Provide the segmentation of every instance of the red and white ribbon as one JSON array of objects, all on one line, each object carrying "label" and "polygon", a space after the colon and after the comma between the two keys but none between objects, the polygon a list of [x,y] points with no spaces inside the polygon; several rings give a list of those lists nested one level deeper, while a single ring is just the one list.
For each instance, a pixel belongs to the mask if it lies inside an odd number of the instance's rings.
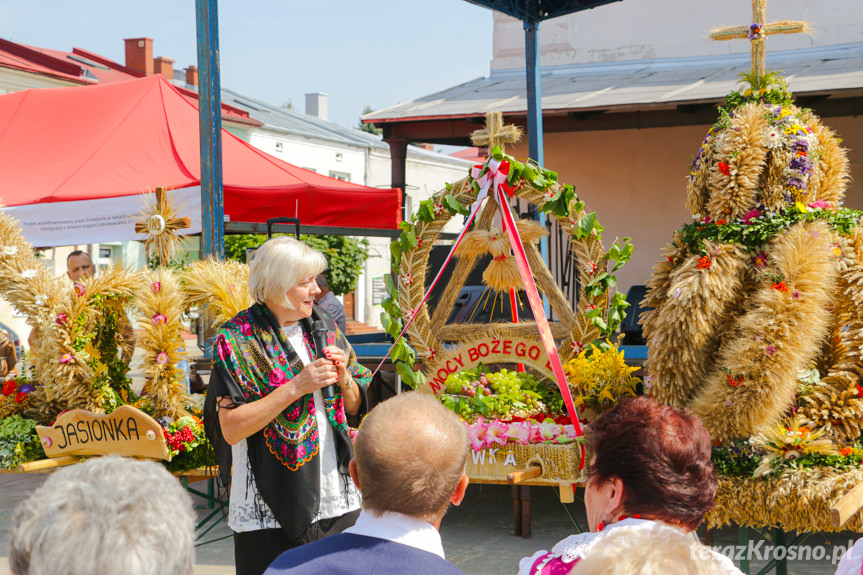
[{"label": "red and white ribbon", "polygon": [[508,177],[509,169],[509,162],[505,160],[499,161],[489,157],[488,164],[488,170],[483,174],[484,165],[474,165],[471,170],[471,175],[477,182],[479,186],[478,201],[480,197],[485,198],[493,183],[495,191],[505,186]]},{"label": "red and white ribbon", "polygon": [[[488,158],[488,170],[483,173],[483,165],[474,165],[470,174],[479,185],[478,195],[464,227],[420,303],[407,321],[403,329],[372,375],[378,372],[392,349],[401,339],[409,326],[417,315],[449,263],[455,251],[473,222],[479,208],[491,191],[500,208],[504,229],[509,233],[511,245],[540,336],[571,421],[578,436],[583,436],[583,431],[574,406],[571,394],[545,311],[517,227],[506,195],[510,190],[506,183],[509,171],[509,162]],[[585,452],[583,446],[581,450],[580,468],[584,468]]]}]

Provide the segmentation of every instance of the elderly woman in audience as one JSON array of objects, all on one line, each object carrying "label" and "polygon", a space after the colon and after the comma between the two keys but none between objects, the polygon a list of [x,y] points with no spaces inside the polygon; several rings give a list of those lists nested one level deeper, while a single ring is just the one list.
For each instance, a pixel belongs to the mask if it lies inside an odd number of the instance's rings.
[{"label": "elderly woman in audience", "polygon": [[159,463],[105,455],[56,471],[17,508],[13,515],[9,566],[14,575],[91,575],[95,574],[138,575],[190,575],[193,571],[195,555],[194,541],[195,519],[191,499],[178,480]]},{"label": "elderly woman in audience", "polygon": [[[649,522],[659,522],[690,532],[694,531],[713,505],[717,489],[711,458],[711,444],[709,434],[697,417],[679,409],[661,405],[646,397],[626,399],[597,418],[587,432],[588,452],[591,456],[584,498],[590,532],[570,536],[557,543],[550,552],[542,550],[519,561],[519,575],[548,575],[568,572],[574,562],[589,553],[593,545],[604,536],[618,528]],[[740,573],[728,561],[729,573]]]},{"label": "elderly woman in audience", "polygon": [[606,536],[599,539],[585,558],[575,563],[570,575],[631,575],[635,573],[642,575],[725,575],[734,569],[729,558],[714,553],[695,539],[692,534],[659,522],[646,522],[637,525],[625,526],[615,529]]}]

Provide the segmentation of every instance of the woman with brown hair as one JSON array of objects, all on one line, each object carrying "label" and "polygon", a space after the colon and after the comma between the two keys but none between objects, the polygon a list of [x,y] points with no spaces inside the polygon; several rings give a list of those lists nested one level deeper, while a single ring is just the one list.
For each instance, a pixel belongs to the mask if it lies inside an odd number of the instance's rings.
[{"label": "woman with brown hair", "polygon": [[[590,427],[587,435],[588,453],[592,454],[584,498],[590,532],[570,536],[557,543],[550,552],[543,550],[521,560],[519,566],[519,575],[547,575],[555,573],[567,573],[577,560],[589,553],[592,546],[607,533],[619,527],[660,522],[690,532],[694,531],[713,505],[717,490],[711,459],[710,436],[699,419],[685,411],[659,404],[647,397],[627,398],[600,416]],[[716,554],[731,573],[739,573],[730,560]]]}]

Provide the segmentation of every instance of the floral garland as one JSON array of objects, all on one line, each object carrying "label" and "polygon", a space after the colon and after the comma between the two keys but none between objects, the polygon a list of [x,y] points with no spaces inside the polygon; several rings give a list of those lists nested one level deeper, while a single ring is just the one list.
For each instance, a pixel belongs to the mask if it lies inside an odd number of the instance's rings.
[{"label": "floral garland", "polygon": [[839,448],[830,440],[824,437],[824,430],[812,430],[800,424],[799,420],[793,419],[786,424],[779,425],[768,431],[748,439],[724,444],[714,444],[712,458],[717,470],[723,475],[734,477],[746,476],[766,479],[779,476],[785,471],[791,469],[797,470],[815,467],[822,467],[843,470],[858,469],[863,463],[863,445],[859,442]]},{"label": "floral garland", "polygon": [[13,415],[22,413],[31,406],[31,400],[30,393],[36,389],[34,385],[25,377],[18,377],[18,378],[6,380],[2,385],[2,395],[0,395],[0,420]]},{"label": "floral garland", "polygon": [[[615,272],[631,258],[634,249],[628,237],[615,242],[607,252],[601,251],[596,254],[587,245],[599,244],[604,229],[597,219],[596,213],[588,211],[584,203],[578,199],[573,186],[558,184],[558,174],[530,162],[522,163],[495,147],[491,151],[489,158],[509,165],[505,185],[515,193],[517,189],[532,189],[542,194],[541,211],[554,215],[576,243],[585,243],[583,267],[583,291],[588,300],[577,315],[586,319],[590,329],[580,331],[593,331],[593,337],[572,337],[567,354],[576,354],[593,344],[603,348],[607,345],[605,341],[618,327],[625,317],[628,304],[623,293],[613,292],[617,282]],[[390,244],[395,268],[401,271],[400,281],[396,282],[390,274],[385,277],[388,296],[382,303],[383,310],[381,317],[383,328],[395,341],[401,333],[406,319],[411,317],[415,310],[403,308],[399,300],[399,287],[412,289],[418,275],[403,268],[403,256],[423,247],[423,237],[430,230],[439,230],[442,217],[447,219],[457,214],[466,215],[470,212],[460,200],[475,198],[480,188],[480,181],[489,169],[487,159],[477,179],[471,176],[455,185],[447,184],[445,190],[422,202],[410,221],[403,221],[399,225],[402,231],[398,240]],[[411,386],[416,387],[427,382],[424,374],[413,369],[418,354],[405,340],[398,340],[390,354],[401,379]],[[438,352],[432,346],[422,350],[427,360],[433,359]]]},{"label": "floral garland", "polygon": [[703,254],[708,257],[699,269],[708,269],[709,254],[705,242],[722,243],[737,243],[746,247],[752,255],[754,267],[765,267],[768,258],[761,248],[773,237],[800,222],[823,221],[840,235],[847,236],[856,228],[863,216],[863,212],[844,207],[836,208],[825,202],[819,201],[805,205],[798,202],[788,209],[780,212],[773,212],[760,205],[740,218],[730,222],[723,219],[714,222],[709,216],[693,215],[696,221],[681,228],[676,235],[676,243],[687,246],[695,252]]},{"label": "floral garland", "polygon": [[533,419],[514,421],[504,421],[497,419],[487,422],[480,416],[474,423],[466,423],[472,449],[477,451],[496,446],[504,446],[510,443],[525,445],[534,444],[565,444],[582,441],[584,436],[578,436],[572,424],[563,425],[550,418],[540,421]]}]

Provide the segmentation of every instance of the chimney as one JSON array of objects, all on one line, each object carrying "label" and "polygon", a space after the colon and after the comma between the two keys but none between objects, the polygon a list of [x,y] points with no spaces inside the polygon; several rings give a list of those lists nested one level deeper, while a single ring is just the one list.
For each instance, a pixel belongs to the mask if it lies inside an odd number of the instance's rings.
[{"label": "chimney", "polygon": [[328,120],[328,94],[318,92],[305,94],[305,113],[308,115],[317,117],[324,120]]},{"label": "chimney", "polygon": [[125,39],[125,65],[129,68],[143,73],[148,76],[153,74],[153,65],[152,46],[153,40],[150,38],[136,38],[134,39]]},{"label": "chimney", "polygon": [[169,81],[173,81],[173,66],[174,60],[161,56],[154,60],[154,73],[164,75]]},{"label": "chimney", "polygon": [[185,68],[185,82],[187,86],[198,87],[198,70],[196,66],[192,65]]}]

